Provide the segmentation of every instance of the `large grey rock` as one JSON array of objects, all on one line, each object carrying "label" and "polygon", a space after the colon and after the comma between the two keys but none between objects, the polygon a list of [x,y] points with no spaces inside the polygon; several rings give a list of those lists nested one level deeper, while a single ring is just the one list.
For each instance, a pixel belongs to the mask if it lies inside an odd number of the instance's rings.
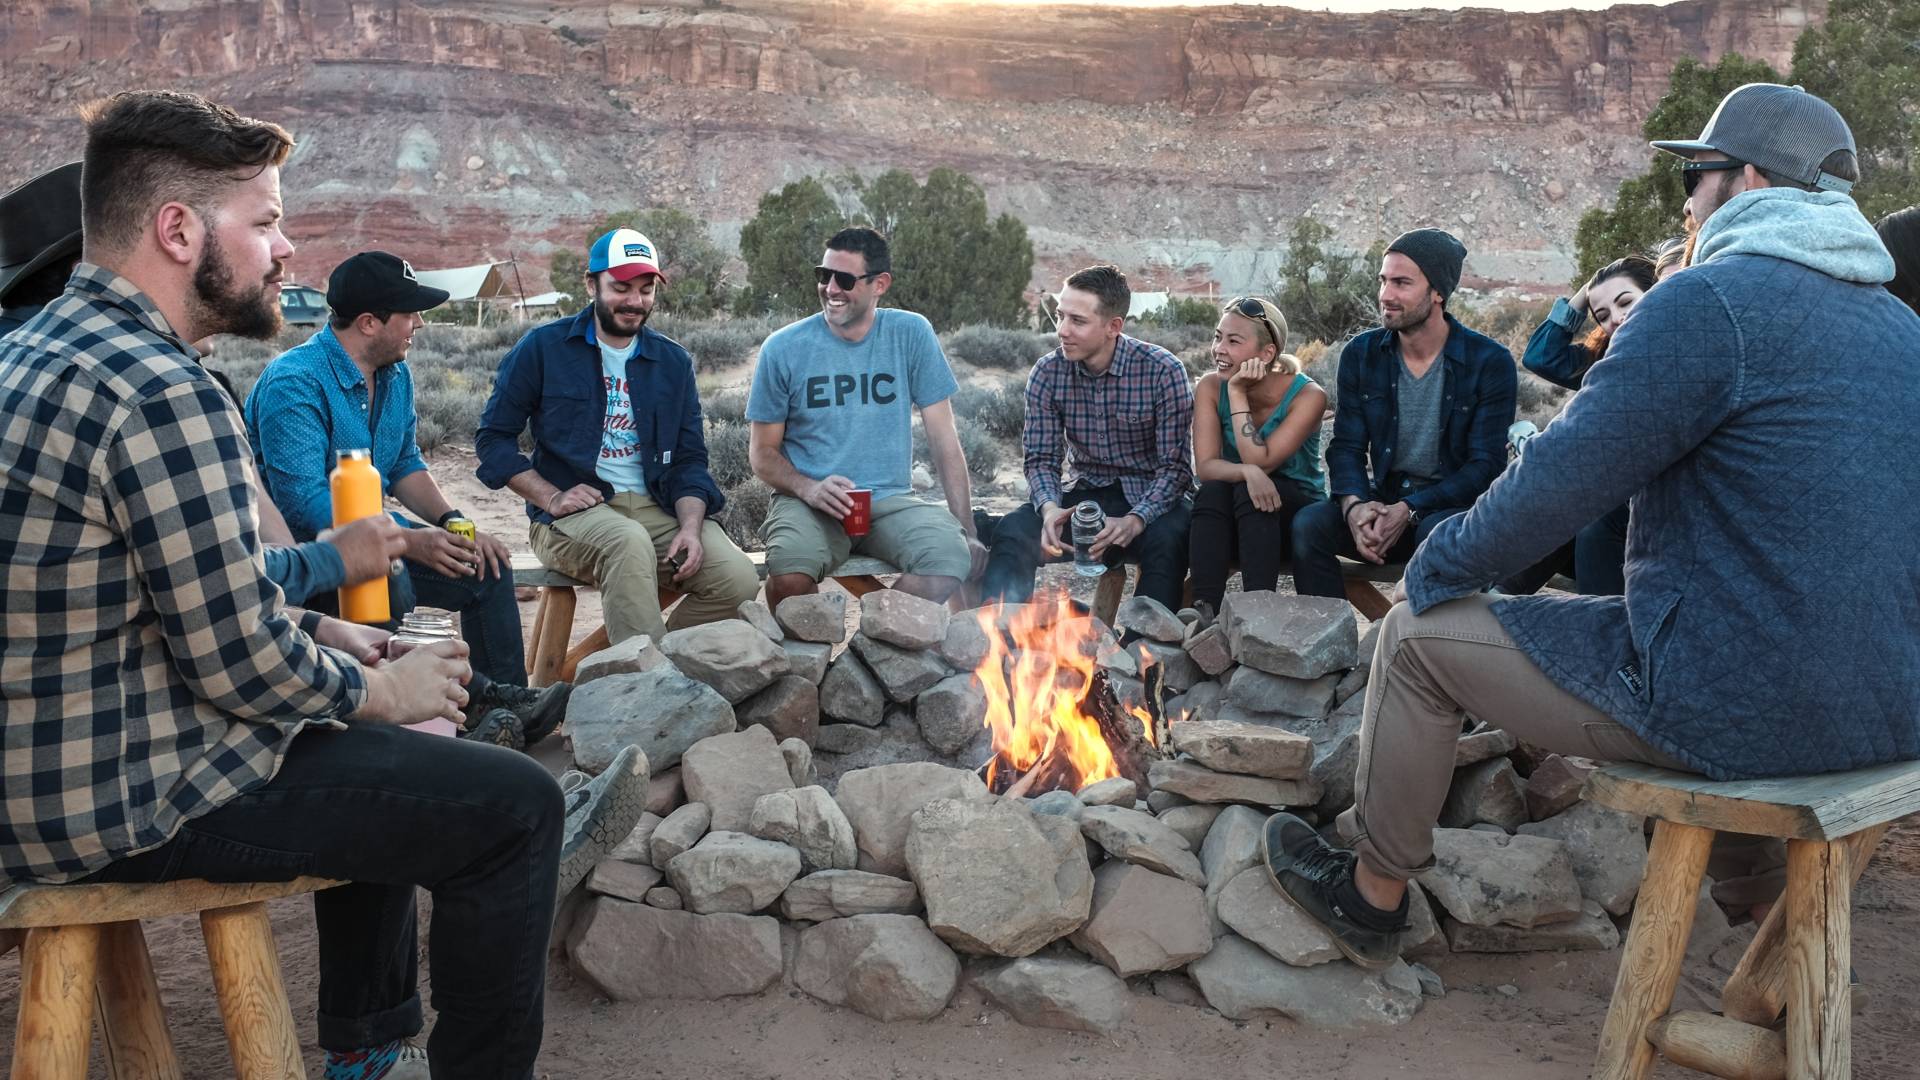
[{"label": "large grey rock", "polygon": [[[881,727],[867,731],[870,739],[850,752],[834,755],[823,755],[819,763],[820,783],[835,791],[839,779],[848,772],[876,766],[905,763],[935,762],[944,765],[956,765],[956,760],[945,760],[924,741],[909,708],[889,704]],[[990,750],[980,749],[983,744],[975,743],[961,753],[965,760],[976,763],[989,756]],[[857,725],[831,725],[843,727],[857,727]]]},{"label": "large grey rock", "polygon": [[881,732],[874,728],[855,723],[833,723],[822,725],[815,738],[815,749],[820,752],[835,755],[856,754],[870,749],[879,743],[882,737]]},{"label": "large grey rock", "polygon": [[1434,866],[1418,878],[1445,911],[1459,921],[1482,927],[1503,923],[1528,928],[1572,920],[1580,913],[1581,893],[1566,847],[1560,841],[1538,836],[1515,836],[1474,830],[1440,829],[1434,830]]},{"label": "large grey rock", "polygon": [[1475,764],[1508,754],[1518,747],[1518,739],[1502,729],[1484,728],[1461,737],[1456,744],[1455,767],[1459,768]]},{"label": "large grey rock", "polygon": [[1289,965],[1303,967],[1326,963],[1340,958],[1341,954],[1326,930],[1282,896],[1273,885],[1265,867],[1256,865],[1238,873],[1218,896],[1218,917],[1236,933]]},{"label": "large grey rock", "polygon": [[1509,926],[1476,927],[1450,919],[1446,921],[1446,932],[1453,952],[1501,953],[1543,951],[1611,950],[1620,944],[1619,930],[1597,902],[1585,900],[1579,917],[1572,920],[1528,929]]},{"label": "large grey rock", "polygon": [[792,920],[819,921],[862,914],[911,914],[920,908],[918,889],[911,881],[857,870],[825,870],[806,875],[793,882],[781,896],[780,911],[783,917]]},{"label": "large grey rock", "polygon": [[794,787],[806,787],[817,783],[812,758],[812,750],[808,743],[798,738],[788,738],[780,742],[778,747],[785,762]]},{"label": "large grey rock", "polygon": [[1198,853],[1210,829],[1224,808],[1220,805],[1192,804],[1191,805],[1171,807],[1156,815],[1160,821],[1188,842],[1189,849]]},{"label": "large grey rock", "polygon": [[1189,849],[1185,839],[1149,814],[1128,808],[1108,805],[1087,806],[1080,815],[1079,824],[1084,835],[1112,857],[1181,879],[1196,886],[1204,886],[1206,879],[1198,859]]},{"label": "large grey rock", "polygon": [[1125,982],[1102,965],[1067,958],[1024,957],[983,972],[972,980],[985,995],[1022,1025],[1110,1035],[1123,1029],[1132,1015],[1133,997]]},{"label": "large grey rock", "polygon": [[828,644],[801,641],[790,638],[780,643],[787,654],[790,674],[806,678],[817,686],[821,683],[825,676],[832,657],[832,646]]},{"label": "large grey rock", "polygon": [[712,999],[759,993],[778,981],[783,969],[778,919],[731,914],[701,915],[599,897],[587,905],[568,937],[567,951],[575,971],[610,999],[631,1001],[652,998]]},{"label": "large grey rock", "polygon": [[811,786],[761,795],[754,805],[747,831],[753,836],[788,845],[801,853],[803,873],[829,869],[853,870],[858,855],[852,827],[834,799],[823,787]]},{"label": "large grey rock", "polygon": [[733,619],[670,631],[660,642],[660,649],[683,673],[716,689],[730,702],[738,704],[770,684],[789,670],[786,653],[780,646],[743,620]]},{"label": "large grey rock", "polygon": [[678,892],[667,886],[659,886],[647,891],[643,901],[650,906],[667,910],[678,911],[683,909],[684,903]]},{"label": "large grey rock", "polygon": [[905,851],[907,865],[927,907],[927,922],[942,939],[963,952],[1007,956],[1026,956],[1080,926],[1087,918],[1094,887],[1086,849],[1078,824],[1066,818],[1035,814],[1019,800],[981,800],[933,799],[912,815]]},{"label": "large grey rock", "polygon": [[940,799],[986,800],[988,793],[980,778],[971,772],[926,762],[914,762],[854,770],[841,777],[834,796],[854,829],[858,851],[857,864],[859,869],[901,877],[907,874],[906,845],[913,815],[928,803]]},{"label": "large grey rock", "polygon": [[694,802],[683,805],[666,816],[653,831],[650,841],[651,865],[664,869],[672,859],[692,848],[708,831],[711,820],[711,810],[703,803]]},{"label": "large grey rock", "polygon": [[1352,667],[1358,660],[1358,633],[1354,610],[1344,598],[1306,597],[1271,592],[1229,593],[1223,600],[1220,618],[1236,662],[1274,674],[1311,680]]},{"label": "large grey rock", "polygon": [[1360,639],[1358,649],[1358,663],[1341,678],[1335,693],[1335,704],[1337,708],[1362,692],[1369,682],[1372,661],[1385,620],[1378,620],[1371,623]]},{"label": "large grey rock", "polygon": [[1632,907],[1644,874],[1647,855],[1643,818],[1581,801],[1555,817],[1518,827],[1519,834],[1557,839],[1565,845],[1582,893],[1613,915],[1624,915]]},{"label": "large grey rock", "polygon": [[855,654],[850,650],[843,653],[832,662],[820,686],[819,705],[823,717],[873,727],[879,725],[884,719],[886,696],[879,682]]},{"label": "large grey rock", "polygon": [[908,650],[923,650],[935,648],[944,642],[949,624],[949,614],[945,606],[892,588],[869,593],[861,598],[860,632],[869,638]]},{"label": "large grey rock", "polygon": [[1400,943],[1402,957],[1410,959],[1444,954],[1450,950],[1450,945],[1440,926],[1427,893],[1417,882],[1408,882],[1409,928],[1402,932]]},{"label": "large grey rock", "polygon": [[1135,594],[1120,604],[1115,615],[1116,629],[1130,631],[1152,641],[1179,645],[1186,637],[1186,624],[1156,599]]},{"label": "large grey rock", "polygon": [[1190,966],[1189,973],[1214,1009],[1232,1019],[1247,1020],[1278,1014],[1314,1027],[1343,1029],[1366,1026],[1391,1026],[1409,1021],[1423,1003],[1420,982],[1403,960],[1376,974],[1343,961],[1303,968],[1290,966],[1243,939],[1230,935],[1217,941],[1212,952]]},{"label": "large grey rock", "polygon": [[735,913],[746,914],[761,911],[775,902],[801,871],[800,854],[792,847],[735,832],[713,832],[702,838],[697,845],[668,862],[665,869],[671,885],[683,898],[686,909],[697,914]]},{"label": "large grey rock", "polygon": [[1213,624],[1185,638],[1183,648],[1201,671],[1210,676],[1218,676],[1234,667],[1231,649],[1223,628]]},{"label": "large grey rock", "polygon": [[801,641],[832,644],[846,639],[846,594],[838,591],[793,595],[782,602],[774,612],[776,620],[788,635]]},{"label": "large grey rock", "polygon": [[850,650],[858,655],[872,673],[889,699],[897,703],[905,703],[951,674],[937,652],[917,649],[904,649],[857,632],[850,642]]},{"label": "large grey rock", "polygon": [[1114,861],[1102,865],[1093,875],[1093,893],[1089,918],[1072,934],[1071,943],[1123,978],[1152,971],[1173,970],[1205,955],[1213,945],[1202,890],[1185,881],[1126,862]]},{"label": "large grey rock", "polygon": [[735,730],[735,715],[731,704],[721,694],[667,664],[647,671],[608,675],[573,690],[568,702],[565,721],[577,767],[596,775],[610,766],[618,751],[628,745],[638,746],[647,756],[651,770],[656,774],[676,766],[686,749],[706,737]]},{"label": "large grey rock", "polygon": [[647,892],[659,884],[663,876],[661,871],[650,866],[630,863],[609,858],[601,860],[588,876],[584,885],[589,893],[615,897],[637,903],[643,902]]},{"label": "large grey rock", "polygon": [[1239,873],[1258,864],[1262,830],[1266,819],[1265,814],[1245,806],[1228,806],[1218,816],[1209,830],[1198,853],[1206,876],[1205,899],[1212,933],[1217,937],[1229,931],[1218,915],[1218,900],[1225,888]]},{"label": "large grey rock", "polygon": [[1113,777],[1086,785],[1075,794],[1077,798],[1084,806],[1133,807],[1138,795],[1137,787],[1132,780],[1122,777]]},{"label": "large grey rock", "polygon": [[1145,668],[1156,664],[1161,666],[1164,685],[1169,694],[1183,693],[1194,685],[1206,679],[1206,675],[1179,645],[1141,640],[1133,643],[1128,649],[1144,678]]},{"label": "large grey rock", "polygon": [[921,692],[914,701],[914,715],[922,736],[933,749],[950,756],[965,748],[977,737],[983,728],[987,711],[987,698],[985,688],[973,673],[961,673],[944,679]]},{"label": "large grey rock", "polygon": [[651,865],[651,837],[663,820],[662,816],[649,812],[644,812],[628,835],[609,852],[608,858],[644,865]]},{"label": "large grey rock", "polygon": [[801,931],[792,974],[795,985],[813,997],[834,1005],[844,1005],[877,1020],[929,1019],[942,1012],[957,986],[961,967],[953,952],[918,919],[905,915],[870,914],[830,920]]},{"label": "large grey rock", "polygon": [[1524,785],[1510,762],[1504,758],[1494,758],[1456,771],[1439,819],[1441,827],[1465,829],[1483,821],[1509,830],[1527,822],[1527,814]]},{"label": "large grey rock", "polygon": [[1526,799],[1529,818],[1534,821],[1541,821],[1559,814],[1579,801],[1587,778],[1596,767],[1596,763],[1588,759],[1549,753],[1526,779]]},{"label": "large grey rock", "polygon": [[976,671],[987,656],[990,648],[987,631],[980,626],[978,608],[949,619],[947,631],[940,647],[942,658],[957,671]]},{"label": "large grey rock", "polygon": [[1188,721],[1172,725],[1170,733],[1174,749],[1189,756],[1201,765],[1219,772],[1293,780],[1309,777],[1313,756],[1313,745],[1310,739],[1281,729],[1216,721]]},{"label": "large grey rock", "polygon": [[665,817],[686,802],[680,769],[676,766],[663,772],[656,772],[650,779],[647,795],[646,812]]},{"label": "large grey rock", "polygon": [[1314,805],[1322,795],[1320,786],[1309,779],[1294,781],[1220,773],[1188,761],[1157,761],[1149,765],[1149,783],[1154,789],[1184,796],[1197,802],[1214,803],[1235,803],[1271,807]]},{"label": "large grey rock", "polygon": [[1062,816],[1077,821],[1085,808],[1085,804],[1073,793],[1061,790],[1055,790],[1033,798],[1029,802],[1030,807],[1035,813]]},{"label": "large grey rock", "polygon": [[817,735],[819,724],[819,689],[815,683],[802,676],[789,674],[781,676],[768,686],[736,706],[737,723],[742,727],[758,725],[769,730],[777,741],[797,738],[810,745]]},{"label": "large grey rock", "polygon": [[1249,666],[1241,666],[1233,670],[1225,680],[1224,702],[1255,713],[1320,720],[1332,711],[1339,673],[1331,673],[1311,679],[1277,675]]},{"label": "large grey rock", "polygon": [[709,737],[689,748],[682,761],[682,777],[689,800],[705,803],[711,811],[711,831],[745,832],[757,800],[764,794],[791,789],[792,784],[786,761],[771,731],[755,725],[736,732]]},{"label": "large grey rock", "polygon": [[776,644],[784,643],[785,633],[766,604],[758,599],[742,602],[737,609],[737,618],[748,623]]},{"label": "large grey rock", "polygon": [[576,690],[606,676],[621,674],[634,674],[659,668],[669,663],[667,657],[662,653],[649,635],[639,634],[589,655],[577,665],[573,685]]}]

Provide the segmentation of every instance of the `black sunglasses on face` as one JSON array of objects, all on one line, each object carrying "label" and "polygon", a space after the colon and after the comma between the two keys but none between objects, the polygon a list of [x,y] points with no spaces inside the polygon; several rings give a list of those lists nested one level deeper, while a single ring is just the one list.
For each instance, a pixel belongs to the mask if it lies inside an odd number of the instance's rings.
[{"label": "black sunglasses on face", "polygon": [[1732,159],[1710,161],[1689,161],[1681,165],[1683,189],[1688,196],[1694,193],[1705,173],[1730,170],[1742,168],[1747,163]]},{"label": "black sunglasses on face", "polygon": [[824,266],[815,266],[814,273],[817,285],[825,286],[831,279],[843,292],[853,289],[858,282],[877,277],[880,272],[873,272],[860,275],[856,275],[848,271],[834,270]]}]

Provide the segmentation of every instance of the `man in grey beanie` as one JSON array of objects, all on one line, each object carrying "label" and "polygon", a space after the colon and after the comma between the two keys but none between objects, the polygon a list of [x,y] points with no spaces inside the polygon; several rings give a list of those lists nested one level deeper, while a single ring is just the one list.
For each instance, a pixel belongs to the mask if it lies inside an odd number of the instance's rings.
[{"label": "man in grey beanie", "polygon": [[1459,282],[1467,249],[1456,237],[1438,228],[1421,228],[1402,234],[1388,246],[1379,275],[1380,328],[1359,335],[1346,346],[1340,358],[1334,434],[1326,453],[1332,500],[1300,510],[1293,521],[1294,587],[1300,595],[1345,597],[1339,557],[1362,558],[1375,563],[1405,562],[1437,522],[1468,507],[1506,466],[1505,436],[1515,414],[1516,370],[1509,350],[1460,324],[1445,309]]}]

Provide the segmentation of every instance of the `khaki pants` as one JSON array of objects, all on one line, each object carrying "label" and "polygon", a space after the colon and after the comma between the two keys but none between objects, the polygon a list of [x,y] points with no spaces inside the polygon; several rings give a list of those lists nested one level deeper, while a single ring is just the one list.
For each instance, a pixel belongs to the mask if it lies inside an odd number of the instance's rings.
[{"label": "khaki pants", "polygon": [[[1387,614],[1372,661],[1362,728],[1354,806],[1341,816],[1338,827],[1370,870],[1397,879],[1412,878],[1432,865],[1432,834],[1454,775],[1455,746],[1465,714],[1510,732],[1520,740],[1559,753],[1613,761],[1635,761],[1687,772],[1687,768],[1548,678],[1512,640],[1491,611],[1492,596],[1478,595],[1440,604],[1417,616],[1400,603]],[[1768,893],[1771,864],[1784,865],[1782,845],[1769,839],[1722,835],[1715,843],[1716,897],[1741,897],[1748,904],[1776,898],[1784,878]]]},{"label": "khaki pants", "polygon": [[[738,617],[738,605],[757,596],[759,579],[751,562],[712,519],[703,523],[700,538],[704,553],[703,565],[690,579],[676,583],[664,556],[679,526],[678,521],[643,493],[617,492],[608,502],[555,520],[553,524],[534,523],[529,531],[533,550],[545,567],[599,585],[610,639],[616,643],[641,633],[658,640],[668,631]],[[663,620],[657,591],[662,583],[686,595],[675,607],[671,621]]]}]

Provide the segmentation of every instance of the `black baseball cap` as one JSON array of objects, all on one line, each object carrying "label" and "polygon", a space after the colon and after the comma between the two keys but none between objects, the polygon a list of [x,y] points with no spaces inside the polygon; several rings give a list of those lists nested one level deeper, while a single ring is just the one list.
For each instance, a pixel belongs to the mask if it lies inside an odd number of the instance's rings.
[{"label": "black baseball cap", "polygon": [[0,197],[0,302],[22,280],[63,258],[77,257],[82,249],[81,163],[76,161],[39,174]]},{"label": "black baseball cap", "polygon": [[444,290],[420,285],[410,263],[382,250],[355,254],[335,268],[329,278],[326,300],[333,312],[345,320],[367,313],[413,313],[427,311],[447,301],[450,294]]}]

